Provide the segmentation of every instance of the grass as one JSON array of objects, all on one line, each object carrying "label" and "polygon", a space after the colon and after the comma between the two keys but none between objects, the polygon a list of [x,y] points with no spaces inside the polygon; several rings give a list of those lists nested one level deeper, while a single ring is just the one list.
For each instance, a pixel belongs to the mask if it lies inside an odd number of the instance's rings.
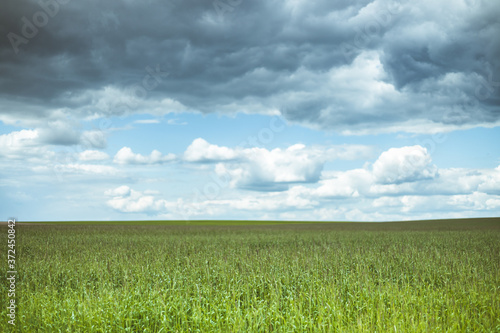
[{"label": "grass", "polygon": [[[17,322],[14,330],[7,322],[7,284],[4,278],[0,292],[0,331],[39,332],[356,332],[500,332],[500,218],[486,219],[423,221],[392,223],[256,223],[235,221],[184,223],[84,223],[18,224],[16,228],[17,279]],[[7,228],[1,226],[1,261],[6,263]]]}]

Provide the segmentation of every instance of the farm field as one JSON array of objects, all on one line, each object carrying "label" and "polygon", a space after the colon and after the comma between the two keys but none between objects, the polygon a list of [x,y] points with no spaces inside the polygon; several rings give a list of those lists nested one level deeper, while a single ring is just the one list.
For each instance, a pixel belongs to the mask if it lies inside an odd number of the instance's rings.
[{"label": "farm field", "polygon": [[[1,311],[0,332],[29,332],[500,332],[500,218],[379,223],[310,223],[219,221],[177,222],[127,222],[17,223],[16,228],[17,281],[16,290],[18,308],[15,328],[7,323],[7,281],[3,279],[0,292]],[[0,259],[5,267],[7,260],[7,228],[4,223],[1,227],[2,249]]]}]

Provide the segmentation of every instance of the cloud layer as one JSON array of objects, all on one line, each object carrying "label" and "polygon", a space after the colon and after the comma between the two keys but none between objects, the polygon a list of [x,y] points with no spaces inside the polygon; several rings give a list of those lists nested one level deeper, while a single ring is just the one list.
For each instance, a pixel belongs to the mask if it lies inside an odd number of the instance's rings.
[{"label": "cloud layer", "polygon": [[144,155],[134,153],[130,147],[124,147],[118,151],[114,157],[114,162],[118,164],[159,164],[171,161],[175,159],[175,154],[170,154],[164,155],[157,150],[153,150],[149,156],[142,156]]},{"label": "cloud layer", "polygon": [[[342,171],[324,171],[324,162],[336,154],[327,155],[335,151],[335,147],[314,148],[303,145],[295,145],[283,150],[247,149],[235,150],[225,147],[224,153],[210,161],[218,178],[192,190],[194,195],[169,201],[154,194],[131,190],[127,185],[106,191],[108,205],[117,211],[129,213],[144,213],[171,218],[207,218],[226,214],[240,216],[258,213],[262,218],[320,220],[393,220],[415,218],[430,218],[436,215],[450,217],[496,214],[500,208],[500,166],[495,169],[438,169],[432,162],[426,148],[417,145],[390,149],[381,153],[377,159],[361,168]],[[239,188],[252,190],[252,194],[234,190]],[[215,147],[204,140],[204,146]],[[234,159],[225,159],[229,152]],[[185,151],[192,151],[192,145]]]},{"label": "cloud layer", "polygon": [[256,147],[250,148],[233,148],[217,146],[209,143],[202,138],[198,138],[193,141],[184,154],[184,161],[191,162],[216,163],[215,172],[220,179],[230,179],[229,183],[231,187],[262,191],[279,191],[288,189],[289,184],[300,183],[313,183],[318,181],[325,163],[337,159],[342,159],[346,160],[360,158],[365,158],[371,155],[372,149],[368,146],[356,145],[307,147],[302,144],[296,144],[284,149],[276,148],[271,150]]},{"label": "cloud layer", "polygon": [[[7,1],[0,15],[0,85],[0,120],[6,123],[43,126],[48,121],[56,122],[69,116],[76,120],[142,113],[157,115],[180,112],[281,114],[290,122],[343,133],[368,133],[401,131],[430,132],[499,124],[500,42],[498,37],[500,8],[494,1],[419,2],[382,0],[366,1],[255,1],[229,2],[223,11],[209,2],[197,0],[181,1],[115,2],[41,1],[22,1]],[[44,139],[49,143],[70,144],[78,139],[59,126],[65,140],[48,132]]]}]

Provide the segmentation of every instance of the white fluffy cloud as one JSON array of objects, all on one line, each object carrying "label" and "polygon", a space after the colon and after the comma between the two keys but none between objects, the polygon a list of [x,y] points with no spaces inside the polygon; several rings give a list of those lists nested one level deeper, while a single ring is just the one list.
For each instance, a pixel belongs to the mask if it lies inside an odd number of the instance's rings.
[{"label": "white fluffy cloud", "polygon": [[[14,131],[7,134],[0,135],[0,155],[12,160],[36,161],[38,166],[42,164],[52,163],[59,158],[55,151],[53,150],[54,146],[75,146],[72,148],[66,148],[66,152],[71,149],[75,149],[76,145],[81,145],[85,147],[103,148],[106,144],[106,138],[103,132],[99,131],[86,131],[82,132],[76,131],[66,122],[54,121],[43,127],[32,129],[24,129],[20,131]],[[93,150],[88,150],[78,154],[77,158],[83,161],[100,160],[107,158],[107,154]]]},{"label": "white fluffy cloud", "polygon": [[200,216],[210,216],[227,212],[227,210],[245,212],[266,211],[270,212],[277,211],[284,211],[292,209],[304,210],[313,208],[318,205],[318,201],[302,198],[301,195],[301,189],[298,187],[290,191],[277,193],[262,193],[255,195],[238,196],[230,198],[218,198],[207,200],[196,200],[192,201],[188,200],[180,199],[173,201],[165,200],[154,196],[160,194],[156,191],[137,191],[125,185],[112,189],[107,190],[103,193],[111,198],[107,200],[107,205],[116,210],[125,213],[142,213],[162,215],[177,219],[185,219]]},{"label": "white fluffy cloud", "polygon": [[[361,169],[355,169],[339,172],[325,172],[317,187],[310,187],[301,192],[305,197],[316,198],[329,201],[342,200],[368,200],[371,207],[399,208],[403,212],[413,211],[418,208],[424,211],[426,206],[431,212],[433,207],[437,210],[451,210],[461,202],[475,202],[471,207],[494,207],[500,193],[500,172],[499,168],[491,170],[447,169],[436,169],[424,147],[416,146],[410,147],[394,148],[384,152],[380,156],[373,164]],[[477,193],[484,195],[480,202]],[[437,203],[432,201],[440,198]]]},{"label": "white fluffy cloud", "polygon": [[[396,183],[380,183],[373,164],[368,164],[363,168],[344,171],[323,172],[322,178],[318,183],[294,184],[278,192],[280,181],[287,182],[294,173],[290,170],[288,176],[284,175],[280,178],[273,171],[273,159],[269,159],[263,166],[270,168],[266,177],[260,175],[259,181],[269,179],[267,187],[275,186],[272,192],[263,192],[261,187],[259,193],[247,194],[235,188],[243,185],[237,182],[248,181],[253,174],[251,162],[246,168],[243,160],[236,163],[230,162],[217,164],[216,169],[224,183],[236,182],[234,187],[223,186],[212,195],[201,193],[191,198],[187,197],[180,198],[175,201],[162,199],[157,191],[136,191],[124,186],[106,191],[106,195],[113,197],[107,201],[108,206],[120,212],[129,213],[145,213],[164,218],[183,219],[228,216],[235,218],[305,220],[330,220],[373,221],[463,217],[496,215],[500,210],[500,185],[497,181],[500,177],[500,169],[439,169],[439,177],[434,178],[418,177],[410,182],[399,182],[400,177],[393,177]],[[288,150],[268,151],[263,154],[294,156],[296,160],[300,160],[300,154],[295,157],[292,152],[306,153],[307,149],[303,146],[293,147]],[[408,151],[424,151],[423,148],[403,147],[411,150],[399,148],[404,157]],[[246,171],[230,174],[227,168],[238,167]],[[309,158],[314,155],[309,153],[304,161],[306,166]],[[426,159],[424,154],[419,156]],[[298,172],[294,177],[302,173]]]},{"label": "white fluffy cloud", "polygon": [[[0,135],[0,154],[4,156],[4,157],[15,158],[17,157],[25,151],[25,149],[32,149],[38,146],[37,138],[38,140],[38,132],[34,130],[22,130],[20,131],[13,132],[6,134]],[[36,149],[30,152],[33,154],[37,152]]]},{"label": "white fluffy cloud", "polygon": [[392,148],[387,151],[382,153],[378,159],[373,165],[373,173],[378,183],[385,184],[396,184],[434,178],[437,174],[437,167],[431,164],[431,157],[426,148],[416,145],[416,146],[397,148]]},{"label": "white fluffy cloud", "polygon": [[6,134],[0,135],[0,156],[10,160],[27,160],[40,162],[40,160],[46,161],[54,157],[55,153],[49,150],[47,146],[40,142],[39,131],[37,130],[22,130],[20,131],[16,131]]},{"label": "white fluffy cloud", "polygon": [[158,212],[161,205],[158,205],[153,196],[148,195],[144,195],[139,192],[133,191],[127,196],[117,196],[107,201],[107,204],[114,209],[122,212],[129,213],[145,213]]},{"label": "white fluffy cloud", "polygon": [[232,149],[226,147],[222,147],[208,143],[207,141],[201,138],[196,138],[186,150],[184,154],[184,159],[189,162],[208,162],[230,160],[234,159],[238,156],[238,152]]},{"label": "white fluffy cloud", "polygon": [[370,186],[373,182],[374,177],[370,171],[365,169],[356,169],[352,170],[349,170],[345,172],[337,172],[333,174],[331,178],[320,181],[320,186],[312,191],[311,194],[321,197],[337,198],[358,197],[363,193],[368,192]]},{"label": "white fluffy cloud", "polygon": [[105,191],[105,195],[116,197],[126,197],[130,195],[131,194],[131,190],[129,186],[124,185],[113,189],[112,189]]},{"label": "white fluffy cloud", "polygon": [[[67,119],[68,117],[61,113],[55,112],[57,118],[44,122],[38,122],[34,128],[26,131],[30,131],[31,135],[30,139],[36,142],[37,145],[54,146],[74,146],[79,145],[90,148],[105,148],[107,143],[106,132],[103,130],[92,130],[82,131],[80,127],[81,124],[77,121]],[[16,135],[17,132],[12,132],[12,135]],[[27,132],[23,132],[25,135]]]},{"label": "white fluffy cloud", "polygon": [[284,190],[288,188],[287,184],[294,183],[308,183],[315,182],[319,179],[324,164],[326,160],[320,149],[312,149],[300,144],[297,144],[284,149],[277,148],[272,150],[268,150],[263,148],[256,148],[246,149],[241,152],[243,160],[237,163],[221,163],[216,166],[216,171],[219,176],[229,175],[232,187],[236,187],[260,190]]},{"label": "white fluffy cloud", "polygon": [[164,155],[157,150],[153,150],[149,156],[142,156],[144,155],[134,153],[131,148],[127,147],[122,147],[117,153],[114,157],[114,162],[118,164],[159,164],[172,161],[175,159],[175,154],[170,154]]},{"label": "white fluffy cloud", "polygon": [[158,199],[155,197],[156,191],[136,191],[125,185],[105,191],[105,195],[112,198],[106,201],[108,206],[118,211],[128,213],[164,214],[176,210],[177,204],[163,199]]},{"label": "white fluffy cloud", "polygon": [[270,150],[263,148],[231,148],[214,145],[202,139],[195,139],[184,154],[184,160],[190,162],[197,162],[216,163],[215,172],[222,179],[228,179],[232,188],[242,188],[261,191],[282,191],[288,189],[289,184],[298,183],[316,183],[320,178],[325,162],[337,159],[347,160],[365,158],[371,155],[373,150],[370,146],[354,145],[308,147],[302,144],[296,144],[284,149],[278,148]]},{"label": "white fluffy cloud", "polygon": [[482,192],[490,194],[500,195],[500,166],[492,170],[484,172],[483,171],[484,176],[483,177],[483,181],[478,185],[477,189]]}]

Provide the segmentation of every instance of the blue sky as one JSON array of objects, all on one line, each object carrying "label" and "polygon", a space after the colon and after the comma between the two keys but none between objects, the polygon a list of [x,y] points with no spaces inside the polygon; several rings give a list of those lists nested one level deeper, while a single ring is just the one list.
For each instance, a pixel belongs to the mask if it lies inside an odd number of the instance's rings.
[{"label": "blue sky", "polygon": [[[0,18],[3,39],[0,43],[0,205],[4,218],[15,217],[21,220],[243,219],[375,221],[500,216],[500,43],[500,7],[493,2],[373,1],[231,1],[223,10],[207,1],[136,2],[127,1],[84,6],[77,2],[52,2],[57,13],[46,13],[49,20],[28,37],[25,19],[44,9],[32,1],[9,2]],[[150,20],[135,20],[138,13]]]}]

